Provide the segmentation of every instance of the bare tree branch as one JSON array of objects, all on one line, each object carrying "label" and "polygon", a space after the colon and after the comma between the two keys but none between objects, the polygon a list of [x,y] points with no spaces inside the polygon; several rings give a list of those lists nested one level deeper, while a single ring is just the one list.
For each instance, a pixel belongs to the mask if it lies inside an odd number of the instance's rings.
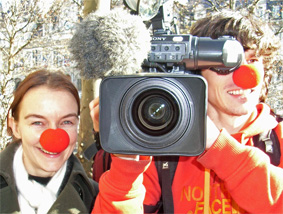
[{"label": "bare tree branch", "polygon": [[[54,0],[53,4],[49,6],[43,11],[39,6],[39,0],[28,1],[14,0],[9,0],[5,6],[5,11],[1,11],[0,34],[1,45],[0,50],[1,63],[0,68],[0,96],[1,100],[0,117],[0,151],[3,149],[9,138],[6,134],[6,117],[9,105],[13,96],[13,92],[15,83],[15,79],[25,76],[26,74],[40,66],[47,65],[64,68],[63,63],[65,63],[65,55],[68,56],[67,45],[66,39],[71,37],[62,38],[66,33],[70,34],[72,31],[64,28],[64,22],[75,23],[76,16],[68,16],[69,11],[72,11],[71,3],[77,7],[72,0]],[[60,48],[55,47],[60,45]],[[72,69],[68,69],[70,72]]]}]

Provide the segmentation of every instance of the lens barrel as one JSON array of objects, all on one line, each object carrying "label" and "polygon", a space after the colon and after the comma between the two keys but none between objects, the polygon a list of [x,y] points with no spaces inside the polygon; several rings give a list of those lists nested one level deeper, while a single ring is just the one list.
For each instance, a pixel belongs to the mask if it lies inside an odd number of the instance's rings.
[{"label": "lens barrel", "polygon": [[120,109],[120,121],[125,134],[135,143],[141,146],[149,148],[163,148],[175,143],[184,133],[188,129],[194,109],[190,104],[191,103],[191,97],[185,88],[170,79],[152,78],[147,78],[133,84],[126,92],[121,102]]}]

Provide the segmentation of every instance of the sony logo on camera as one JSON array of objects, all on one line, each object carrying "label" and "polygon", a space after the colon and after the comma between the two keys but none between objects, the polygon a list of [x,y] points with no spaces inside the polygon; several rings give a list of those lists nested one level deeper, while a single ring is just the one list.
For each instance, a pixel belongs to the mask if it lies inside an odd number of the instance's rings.
[{"label": "sony logo on camera", "polygon": [[162,41],[166,40],[166,37],[153,37],[152,40],[155,41]]},{"label": "sony logo on camera", "polygon": [[200,76],[186,74],[186,75],[151,73],[127,76],[119,76],[107,77],[101,82],[100,91],[100,139],[102,148],[106,151],[112,153],[151,155],[168,155],[191,156],[200,154],[205,150],[206,130],[206,116],[207,94],[207,88],[205,79]]}]

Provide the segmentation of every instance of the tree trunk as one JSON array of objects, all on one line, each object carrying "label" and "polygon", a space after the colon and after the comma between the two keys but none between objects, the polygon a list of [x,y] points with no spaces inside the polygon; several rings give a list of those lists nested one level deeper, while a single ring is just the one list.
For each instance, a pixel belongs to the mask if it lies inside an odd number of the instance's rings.
[{"label": "tree trunk", "polygon": [[[80,121],[78,141],[78,151],[77,155],[79,158],[83,166],[89,177],[92,177],[92,165],[93,161],[89,161],[84,158],[83,153],[94,141],[93,128],[93,124],[90,115],[89,108],[89,104],[94,98],[98,96],[99,92],[99,87],[100,81],[95,79],[82,79],[82,91],[81,104]],[[102,11],[106,11],[110,10],[110,0],[84,0],[84,10],[83,12],[85,17],[91,12],[99,10]]]},{"label": "tree trunk", "polygon": [[230,9],[233,10],[235,10],[236,6],[236,0],[229,0],[230,5]]}]

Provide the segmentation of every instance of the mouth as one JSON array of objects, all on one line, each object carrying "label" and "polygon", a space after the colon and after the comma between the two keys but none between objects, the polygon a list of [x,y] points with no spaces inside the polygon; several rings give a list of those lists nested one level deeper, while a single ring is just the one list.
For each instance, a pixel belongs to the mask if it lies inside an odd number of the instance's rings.
[{"label": "mouth", "polygon": [[44,153],[50,155],[56,155],[60,153],[56,153],[50,152],[42,148],[38,148]]},{"label": "mouth", "polygon": [[255,90],[251,89],[247,89],[243,90],[244,89],[239,89],[237,90],[231,90],[227,92],[228,94],[237,96],[246,95],[247,95],[253,92]]}]

